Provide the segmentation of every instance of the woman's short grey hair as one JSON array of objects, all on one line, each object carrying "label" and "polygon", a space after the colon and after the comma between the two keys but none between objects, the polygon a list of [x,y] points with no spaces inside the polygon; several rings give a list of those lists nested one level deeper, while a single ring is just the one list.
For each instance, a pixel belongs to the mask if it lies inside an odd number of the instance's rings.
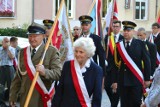
[{"label": "woman's short grey hair", "polygon": [[81,37],[75,41],[73,45],[73,49],[75,52],[75,48],[79,47],[85,50],[89,58],[93,56],[95,53],[96,48],[92,39],[87,37],[88,38],[82,37]]}]

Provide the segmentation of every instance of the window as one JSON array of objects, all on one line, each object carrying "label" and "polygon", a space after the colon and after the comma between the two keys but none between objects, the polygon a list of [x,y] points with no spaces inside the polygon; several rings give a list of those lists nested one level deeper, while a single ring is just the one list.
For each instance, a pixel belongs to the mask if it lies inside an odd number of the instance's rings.
[{"label": "window", "polygon": [[102,0],[102,17],[106,17],[105,16],[107,12],[107,9],[109,5],[109,2],[110,4],[111,0]]},{"label": "window", "polygon": [[[65,0],[66,5],[67,9],[67,12],[69,17],[73,17],[73,0]],[[55,14],[57,14],[61,1],[62,0],[55,0],[56,4],[55,2],[56,6],[55,12],[56,10]]]},{"label": "window", "polygon": [[148,0],[136,0],[135,5],[135,19],[142,20],[147,20],[147,14],[148,4]]},{"label": "window", "polygon": [[15,0],[0,0],[0,17],[14,17],[15,15]]}]

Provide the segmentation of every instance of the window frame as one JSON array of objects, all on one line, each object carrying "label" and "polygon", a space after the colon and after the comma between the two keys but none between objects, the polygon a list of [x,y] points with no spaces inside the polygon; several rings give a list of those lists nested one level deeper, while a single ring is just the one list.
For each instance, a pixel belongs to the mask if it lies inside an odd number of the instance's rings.
[{"label": "window frame", "polygon": [[[140,20],[143,21],[148,20],[148,0],[135,0],[135,4],[134,9],[135,7],[134,12],[135,15],[134,16],[135,20]],[[139,15],[140,16],[139,19],[136,18],[136,4],[137,2],[140,3],[140,7],[139,12],[140,10]],[[145,18],[143,19],[141,18],[142,10],[141,12],[142,8],[141,10],[142,6],[142,2],[146,3],[145,4]]]},{"label": "window frame", "polygon": [[[15,18],[16,14],[15,8],[16,4],[16,0],[11,0],[13,1],[12,6],[12,11],[13,13],[12,14],[14,15],[10,16],[1,16],[0,14],[0,18]],[[8,0],[4,0],[5,2],[5,10],[3,11],[7,11],[8,10],[7,7],[8,5],[7,4]]]},{"label": "window frame", "polygon": [[[70,0],[67,0],[67,6],[66,5],[67,10],[67,14],[69,18],[73,18],[73,13],[74,15],[73,10],[74,2],[75,1],[71,0],[71,2],[68,1]],[[60,6],[60,2],[61,0],[55,0],[55,17],[56,15]],[[71,3],[71,10],[70,10],[69,9],[69,5],[68,7],[69,4],[68,3]],[[58,7],[56,7],[56,1],[58,2]],[[69,11],[71,12],[70,13],[71,15],[69,17]],[[66,4],[66,1],[65,2]],[[57,12],[56,11],[57,9]]]}]

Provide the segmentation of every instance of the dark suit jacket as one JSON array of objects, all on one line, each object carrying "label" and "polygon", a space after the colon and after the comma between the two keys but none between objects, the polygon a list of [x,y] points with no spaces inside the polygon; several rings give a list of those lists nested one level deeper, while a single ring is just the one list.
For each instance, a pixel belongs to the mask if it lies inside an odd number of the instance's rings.
[{"label": "dark suit jacket", "polygon": [[147,42],[145,42],[148,47],[149,51],[149,53],[151,64],[151,75],[152,77],[155,71],[156,66],[156,62],[157,58],[156,59],[157,50],[156,45],[152,43],[147,40],[145,41]]},{"label": "dark suit jacket", "polygon": [[[99,62],[99,65],[101,66],[103,70],[103,74],[105,74],[105,53],[101,43],[101,39],[98,35],[92,34],[90,34],[90,38],[92,38],[94,43],[96,47],[95,55],[93,57],[94,62],[97,63]],[[98,60],[97,55],[99,57],[99,61]]]},{"label": "dark suit jacket", "polygon": [[154,40],[155,45],[156,43],[158,53],[160,54],[160,32]]},{"label": "dark suit jacket", "polygon": [[[115,78],[115,77],[113,77],[114,75],[112,75],[111,71],[114,69],[114,64],[115,62],[114,62],[114,56],[112,55],[110,48],[108,47],[109,49],[108,49],[108,58],[107,58],[108,66],[106,67],[106,79],[107,79],[108,83],[113,83],[115,82],[113,78]],[[108,35],[106,35],[106,37],[105,37],[105,46],[107,46],[108,43]],[[124,39],[124,37],[120,33],[118,41],[120,41]],[[107,47],[106,47],[107,48]]]},{"label": "dark suit jacket", "polygon": [[[66,61],[63,67],[62,74],[60,80],[60,82],[58,86],[54,97],[52,103],[52,107],[81,107],[79,100],[77,96],[77,94],[75,90],[71,74],[70,61],[67,62]],[[84,74],[84,81],[86,85],[87,90],[89,94],[89,96],[93,95],[92,102],[92,107],[101,107],[102,88],[102,83],[103,73],[102,69],[98,65],[93,62],[91,62],[91,64],[89,68],[87,68],[87,70]]]},{"label": "dark suit jacket", "polygon": [[[143,73],[144,79],[145,81],[149,81],[150,79],[151,65],[149,56],[149,52],[147,50],[144,42],[140,40],[133,38],[131,43],[130,48],[128,53],[129,55],[138,67]],[[119,73],[116,73],[116,70],[115,73],[119,79],[119,84],[125,86],[140,86],[141,84],[134,74],[133,74],[127,66],[126,63],[125,64],[123,60],[122,61]],[[144,62],[144,71],[142,71],[142,59]],[[118,55],[120,60],[121,59],[122,59],[119,54]],[[123,42],[124,44],[124,39]],[[116,67],[115,64],[114,66]],[[118,83],[118,78],[117,81]],[[118,53],[118,49],[117,52]]]}]

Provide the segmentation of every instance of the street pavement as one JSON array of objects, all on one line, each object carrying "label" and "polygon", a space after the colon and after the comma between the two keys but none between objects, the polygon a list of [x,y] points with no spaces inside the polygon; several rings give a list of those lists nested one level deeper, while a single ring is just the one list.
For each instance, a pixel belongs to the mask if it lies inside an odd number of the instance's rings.
[{"label": "street pavement", "polygon": [[[103,90],[102,97],[102,106],[100,107],[110,107],[110,102],[108,97],[105,91],[106,90]],[[19,105],[19,102],[17,106],[17,107],[21,107]],[[117,106],[120,107],[120,105]],[[8,101],[7,104],[8,106]]]}]

